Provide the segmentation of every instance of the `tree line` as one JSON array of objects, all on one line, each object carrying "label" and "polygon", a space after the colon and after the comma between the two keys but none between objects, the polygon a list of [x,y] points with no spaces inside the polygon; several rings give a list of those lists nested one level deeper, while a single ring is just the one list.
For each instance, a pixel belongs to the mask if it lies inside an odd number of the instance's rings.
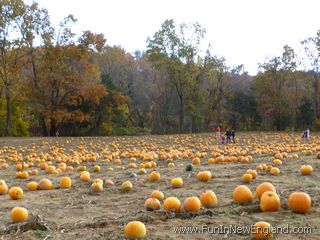
[{"label": "tree line", "polygon": [[27,5],[21,0],[2,0],[0,16],[0,136],[52,136],[56,134],[77,136],[82,135],[113,135],[183,133],[211,131],[218,125],[239,130],[280,130],[312,128],[320,129],[320,31],[300,44],[304,56],[298,56],[295,49],[289,46],[284,46],[282,55],[267,60],[259,65],[259,70],[256,76],[250,76],[241,65],[233,67],[228,66],[225,59],[214,54],[210,46],[203,57],[200,50],[206,31],[199,23],[177,25],[172,19],[165,20],[156,32],[146,40],[146,51],[136,51],[133,55],[119,46],[109,46],[104,35],[85,31],[78,37],[72,30],[77,21],[72,14],[63,19],[57,29],[50,24],[49,12],[37,4]]}]

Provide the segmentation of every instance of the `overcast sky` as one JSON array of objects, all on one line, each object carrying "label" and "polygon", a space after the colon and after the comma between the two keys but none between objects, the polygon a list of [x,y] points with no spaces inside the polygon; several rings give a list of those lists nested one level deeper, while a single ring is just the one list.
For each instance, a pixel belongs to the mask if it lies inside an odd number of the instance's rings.
[{"label": "overcast sky", "polygon": [[[301,40],[315,35],[317,30],[320,30],[320,0],[163,0],[159,1],[143,0],[37,0],[40,6],[47,8],[54,26],[58,25],[59,21],[69,14],[73,14],[78,20],[75,30],[80,33],[84,30],[90,30],[94,32],[105,34],[108,45],[120,45],[132,54],[137,49],[144,50],[146,46],[146,39],[160,29],[161,23],[168,19],[174,19],[177,24],[184,22],[188,23],[195,21],[199,22],[207,31],[206,38],[203,42],[203,50],[211,43],[214,54],[225,57],[229,65],[233,66],[243,64],[248,72],[255,75],[257,68],[257,64],[264,61],[268,57],[282,54],[282,47],[286,44],[296,48]],[[33,0],[24,0],[29,4]]]}]

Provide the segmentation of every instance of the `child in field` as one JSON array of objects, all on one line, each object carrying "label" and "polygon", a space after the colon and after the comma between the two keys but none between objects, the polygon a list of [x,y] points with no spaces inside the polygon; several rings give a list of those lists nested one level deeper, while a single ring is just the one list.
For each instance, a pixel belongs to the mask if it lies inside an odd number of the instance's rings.
[{"label": "child in field", "polygon": [[225,135],[221,135],[221,143],[224,144],[225,142]]}]

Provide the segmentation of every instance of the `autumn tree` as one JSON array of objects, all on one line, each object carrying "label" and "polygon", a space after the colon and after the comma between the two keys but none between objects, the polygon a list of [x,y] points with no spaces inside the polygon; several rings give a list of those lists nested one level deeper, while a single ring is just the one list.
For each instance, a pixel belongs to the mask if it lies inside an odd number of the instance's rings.
[{"label": "autumn tree", "polygon": [[190,92],[188,87],[193,80],[193,66],[199,50],[198,49],[201,39],[204,37],[205,31],[198,23],[190,24],[192,25],[182,24],[177,27],[172,19],[171,20],[167,20],[161,25],[161,29],[155,33],[153,37],[147,39],[147,52],[148,58],[155,68],[159,70],[162,74],[166,76],[166,82],[169,88],[173,88],[177,96],[178,100],[179,127],[179,131],[183,133],[185,114],[186,100]]}]

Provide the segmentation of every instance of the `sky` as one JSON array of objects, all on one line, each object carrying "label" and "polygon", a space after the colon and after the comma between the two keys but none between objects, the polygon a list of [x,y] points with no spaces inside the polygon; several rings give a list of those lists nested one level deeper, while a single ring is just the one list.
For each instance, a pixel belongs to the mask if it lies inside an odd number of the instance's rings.
[{"label": "sky", "polygon": [[[297,49],[301,41],[309,37],[313,37],[320,28],[320,0],[163,0],[159,1],[143,0],[37,0],[40,6],[48,9],[53,26],[58,26],[59,22],[67,15],[72,14],[77,18],[78,22],[74,29],[79,34],[86,29],[98,33],[104,33],[109,46],[119,45],[132,54],[136,50],[145,50],[147,37],[152,37],[154,33],[160,29],[162,23],[167,19],[174,19],[176,24],[198,22],[206,29],[206,35],[201,45],[203,55],[209,44],[211,45],[212,53],[225,58],[228,65],[233,66],[243,64],[246,70],[251,74],[255,74],[258,69],[258,63],[262,63],[268,58],[281,55],[285,43]],[[33,0],[25,0],[27,4]]]}]

